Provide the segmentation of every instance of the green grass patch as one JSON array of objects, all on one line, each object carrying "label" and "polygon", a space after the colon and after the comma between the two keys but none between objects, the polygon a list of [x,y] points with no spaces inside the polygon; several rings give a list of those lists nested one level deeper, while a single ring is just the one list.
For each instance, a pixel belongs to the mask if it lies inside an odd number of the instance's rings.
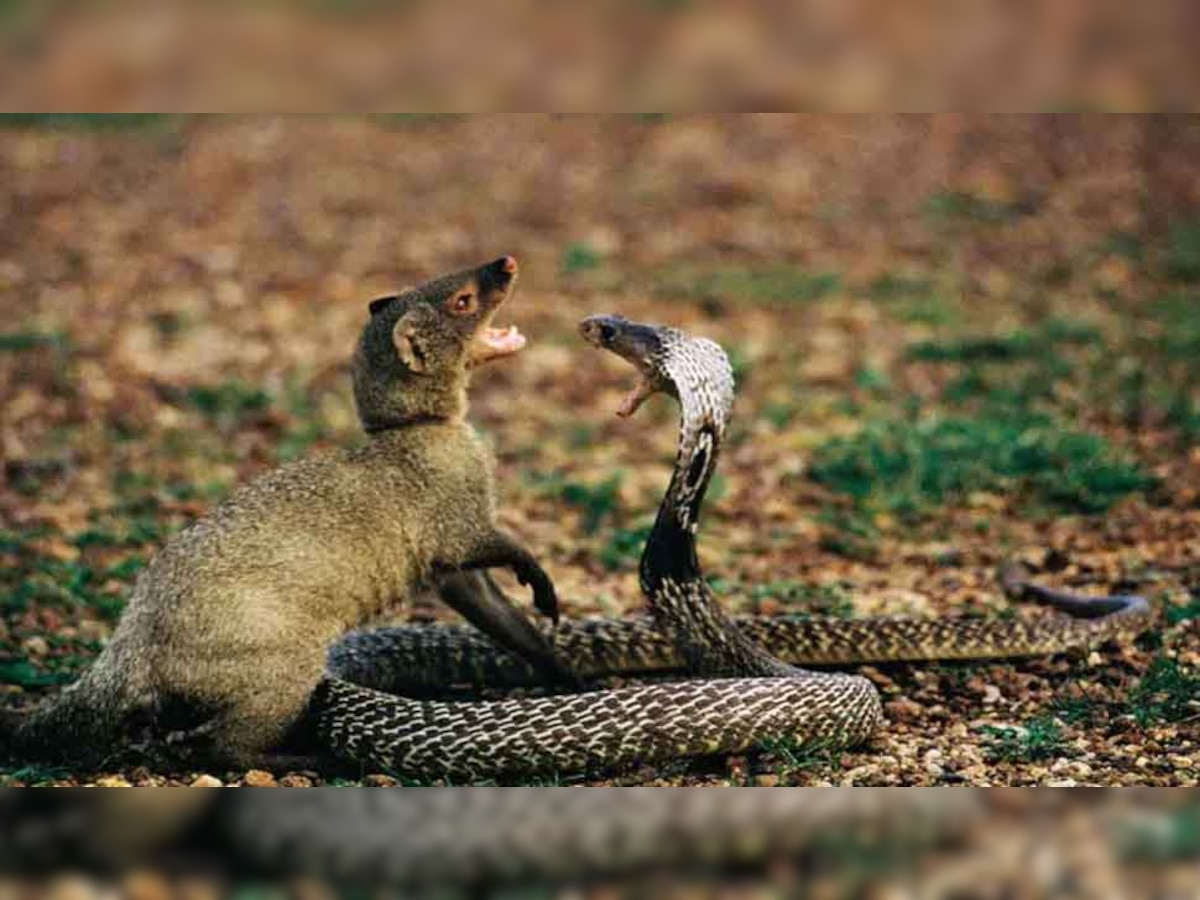
[{"label": "green grass patch", "polygon": [[[274,398],[288,413],[286,423],[275,445],[277,457],[284,462],[295,460],[307,455],[315,446],[331,438],[336,430],[323,411],[323,397],[299,379],[290,379],[280,397]],[[252,406],[241,414],[250,419],[259,412]]]},{"label": "green grass patch", "polygon": [[9,554],[16,554],[28,551],[31,543],[51,533],[47,528],[32,528],[19,531],[12,531],[5,529],[0,529],[0,553]]},{"label": "green grass patch", "polygon": [[1176,626],[1195,619],[1200,619],[1200,588],[1196,588],[1191,591],[1189,600],[1183,604],[1166,603],[1163,608],[1165,621],[1168,626]]},{"label": "green grass patch", "polygon": [[1029,762],[1046,760],[1066,755],[1070,749],[1056,720],[1051,715],[1041,715],[1028,720],[1022,728],[986,726],[985,733],[989,738],[989,748],[996,759],[1015,762]]},{"label": "green grass patch", "polygon": [[771,402],[763,406],[760,417],[771,424],[778,430],[783,430],[791,424],[800,411],[799,405],[792,401]]},{"label": "green grass patch", "polygon": [[754,366],[752,359],[741,345],[727,341],[724,347],[736,385],[739,388],[743,388],[751,376]]},{"label": "green grass patch", "polygon": [[973,492],[1016,494],[1028,501],[1061,512],[1102,512],[1127,494],[1152,488],[1157,480],[1097,435],[1065,429],[1044,418],[1027,416],[1011,418],[934,418],[921,421],[887,420],[869,422],[857,435],[829,439],[815,450],[809,470],[813,480],[851,498],[860,511],[874,511],[916,516],[934,506],[960,502]]},{"label": "green grass patch", "polygon": [[222,430],[234,428],[247,419],[258,415],[270,407],[271,399],[267,393],[257,388],[235,381],[228,381],[214,385],[202,385],[190,387],[185,394],[187,404],[198,411]]},{"label": "green grass patch", "polygon": [[18,331],[14,332],[0,333],[0,351],[11,352],[21,352],[46,348],[58,350],[64,350],[69,348],[70,344],[68,335],[64,332]]},{"label": "green grass patch", "polygon": [[1143,727],[1161,722],[1179,722],[1200,714],[1200,706],[1196,702],[1200,695],[1200,674],[1184,668],[1177,659],[1162,656],[1155,659],[1146,673],[1131,692],[1129,700],[1135,720]]},{"label": "green grass patch", "polygon": [[1098,711],[1098,704],[1092,698],[1085,695],[1066,696],[1056,700],[1053,705],[1053,711],[1055,716],[1070,725],[1083,725],[1091,722]]},{"label": "green grass patch", "polygon": [[632,527],[614,529],[599,551],[599,559],[606,568],[613,571],[628,568],[637,564],[640,559],[643,549],[652,529],[652,521]]},{"label": "green grass patch", "polygon": [[593,534],[597,532],[601,524],[616,513],[620,506],[619,490],[623,479],[622,473],[618,472],[601,482],[594,484],[587,484],[579,482],[567,482],[562,485],[561,496],[565,502],[581,511],[583,515],[583,526],[586,533]]},{"label": "green grass patch", "polygon": [[822,527],[819,543],[821,549],[849,559],[868,561],[875,559],[878,552],[879,529],[875,523],[871,511],[861,507],[850,509],[833,506],[827,506],[817,513],[816,520]]},{"label": "green grass patch", "polygon": [[1166,272],[1171,278],[1190,283],[1200,282],[1200,219],[1190,219],[1173,225],[1168,235],[1165,263]]},{"label": "green grass patch", "polygon": [[968,192],[942,191],[928,197],[924,206],[924,212],[929,219],[949,224],[966,223],[995,226],[1005,224],[1032,212],[1029,204],[1012,201],[1003,201],[986,198]]},{"label": "green grass patch", "polygon": [[1111,255],[1120,257],[1134,265],[1139,266],[1144,262],[1146,255],[1145,243],[1142,237],[1134,233],[1123,231],[1111,233],[1100,245],[1098,251],[1103,255]]},{"label": "green grass patch", "polygon": [[907,350],[908,359],[916,361],[970,363],[1041,359],[1053,354],[1062,346],[1097,344],[1101,337],[1098,329],[1090,324],[1052,318],[1033,330],[1017,330],[994,336],[974,336],[946,341],[930,341],[913,344]]},{"label": "green grass patch", "polygon": [[593,422],[583,420],[574,420],[567,423],[563,426],[562,431],[567,447],[574,451],[588,449],[596,445],[597,427]]},{"label": "green grass patch", "polygon": [[934,290],[934,282],[930,279],[897,275],[885,273],[872,281],[866,292],[871,299],[884,301],[905,298],[930,296]]},{"label": "green grass patch", "polygon": [[288,426],[280,437],[276,446],[276,453],[280,461],[287,462],[299,459],[307,455],[314,447],[328,436],[328,429],[319,421],[308,420],[304,421],[294,421]]},{"label": "green grass patch", "polygon": [[27,660],[19,659],[0,663],[0,683],[14,684],[26,688],[36,688],[54,686],[65,683],[74,678],[73,672],[48,671],[37,668]]},{"label": "green grass patch", "polygon": [[201,501],[214,502],[223,498],[229,492],[229,485],[219,480],[214,480],[199,484],[181,481],[176,481],[166,484],[163,489],[166,495],[175,500],[183,502]]},{"label": "green grass patch", "polygon": [[110,114],[74,113],[9,113],[0,115],[0,128],[59,131],[102,131],[115,132],[160,131],[178,124],[180,116],[171,114],[133,113]]},{"label": "green grass patch", "polygon": [[786,779],[799,773],[816,770],[823,771],[833,770],[840,766],[842,754],[840,748],[833,744],[822,742],[807,744],[791,738],[767,738],[761,742],[755,752],[755,767],[769,768],[779,775],[781,779]]},{"label": "green grass patch", "polygon": [[73,774],[69,769],[58,767],[50,767],[34,765],[27,765],[16,768],[0,768],[0,787],[7,787],[16,784],[34,787],[46,785],[69,778]]},{"label": "green grass patch", "polygon": [[588,244],[580,242],[570,244],[565,250],[560,263],[560,271],[565,275],[571,275],[596,269],[600,267],[603,261],[601,255]]},{"label": "green grass patch", "polygon": [[602,481],[591,483],[566,479],[561,473],[555,472],[545,475],[535,473],[528,478],[531,487],[540,495],[560,500],[582,512],[584,530],[589,535],[597,533],[606,520],[613,519],[620,510],[620,487],[624,479],[624,472],[618,471]]},{"label": "green grass patch", "polygon": [[777,601],[787,606],[789,615],[833,617],[847,619],[853,617],[854,610],[850,597],[845,588],[839,585],[817,585],[791,580],[785,580],[753,585],[748,592],[749,599],[756,603],[769,599]]},{"label": "green grass patch", "polygon": [[962,319],[962,311],[956,303],[948,298],[936,295],[924,296],[903,297],[889,303],[887,308],[890,314],[903,323],[933,327],[945,327],[959,324]]},{"label": "green grass patch", "polygon": [[1180,290],[1166,293],[1155,299],[1149,306],[1149,321],[1157,325],[1160,333],[1154,348],[1170,360],[1186,362],[1193,376],[1200,374],[1200,292],[1193,290]]},{"label": "green grass patch", "polygon": [[662,273],[657,282],[656,289],[659,294],[682,295],[704,300],[785,305],[818,301],[840,290],[843,282],[838,274],[831,272],[814,272],[790,266],[737,267],[737,266],[710,268],[682,267]]}]

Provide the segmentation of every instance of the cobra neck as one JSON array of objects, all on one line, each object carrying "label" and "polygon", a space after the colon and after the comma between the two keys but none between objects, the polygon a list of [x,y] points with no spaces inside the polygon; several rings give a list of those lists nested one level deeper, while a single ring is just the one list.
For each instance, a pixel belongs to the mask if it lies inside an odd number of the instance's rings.
[{"label": "cobra neck", "polygon": [[665,578],[671,578],[680,583],[702,577],[696,553],[695,536],[700,510],[717,461],[724,429],[727,406],[710,402],[708,395],[686,390],[680,396],[681,416],[679,447],[670,483],[641,557],[640,574],[643,587],[650,590]]}]

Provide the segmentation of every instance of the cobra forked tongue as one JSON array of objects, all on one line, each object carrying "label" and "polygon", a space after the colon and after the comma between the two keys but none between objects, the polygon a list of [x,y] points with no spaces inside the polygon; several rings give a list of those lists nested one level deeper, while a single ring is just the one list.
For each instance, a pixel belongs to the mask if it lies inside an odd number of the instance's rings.
[{"label": "cobra forked tongue", "polygon": [[478,364],[515,354],[525,347],[526,339],[514,324],[502,329],[490,327],[484,328],[476,338],[471,358],[472,364]]},{"label": "cobra forked tongue", "polygon": [[623,418],[632,416],[646,400],[659,390],[654,381],[640,370],[635,385],[623,398],[616,411],[616,415]]}]

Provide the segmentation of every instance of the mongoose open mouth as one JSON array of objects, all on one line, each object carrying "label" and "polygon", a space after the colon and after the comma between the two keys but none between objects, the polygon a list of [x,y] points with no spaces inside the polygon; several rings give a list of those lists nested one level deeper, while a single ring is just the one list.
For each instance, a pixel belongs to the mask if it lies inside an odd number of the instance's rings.
[{"label": "mongoose open mouth", "polygon": [[473,366],[495,359],[515,354],[525,347],[526,339],[514,324],[502,329],[489,327],[484,327],[474,341],[470,361]]}]

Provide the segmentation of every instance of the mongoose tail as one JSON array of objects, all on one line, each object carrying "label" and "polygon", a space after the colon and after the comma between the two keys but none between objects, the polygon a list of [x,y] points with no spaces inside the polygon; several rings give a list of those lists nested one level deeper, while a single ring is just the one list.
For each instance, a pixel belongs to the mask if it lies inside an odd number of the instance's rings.
[{"label": "mongoose tail", "polygon": [[0,757],[47,762],[71,762],[75,764],[98,764],[114,754],[128,739],[127,723],[139,712],[148,711],[154,702],[141,666],[124,651],[119,637],[113,640],[108,649],[79,679],[26,715],[15,714],[7,721],[0,720]]}]

